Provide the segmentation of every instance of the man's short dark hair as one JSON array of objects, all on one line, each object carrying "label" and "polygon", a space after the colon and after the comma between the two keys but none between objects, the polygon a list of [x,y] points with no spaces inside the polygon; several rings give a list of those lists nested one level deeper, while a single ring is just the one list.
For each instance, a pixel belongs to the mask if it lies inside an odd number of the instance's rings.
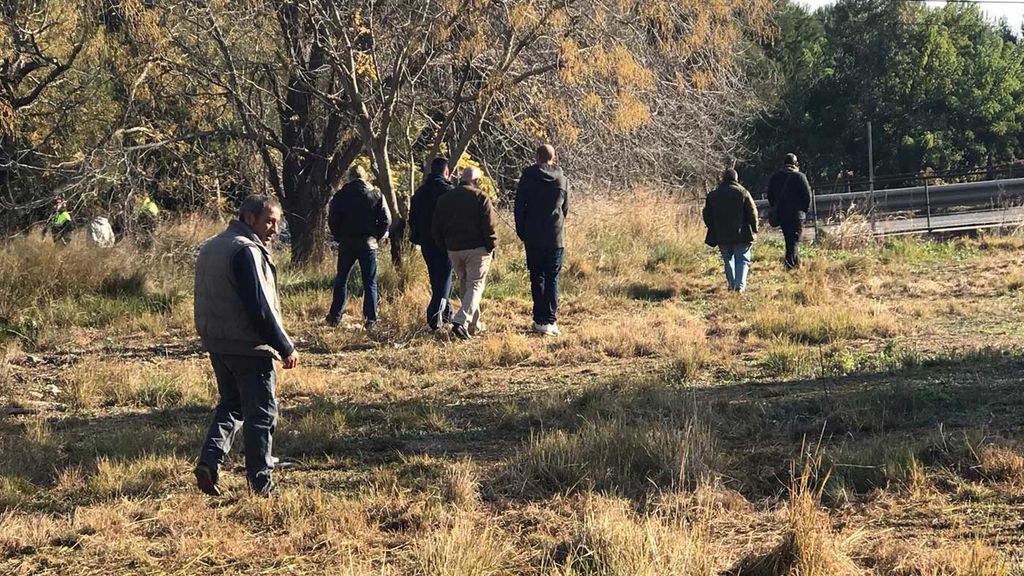
[{"label": "man's short dark hair", "polygon": [[728,168],[723,171],[722,176],[722,182],[734,182],[738,181],[738,174],[736,170],[732,168]]},{"label": "man's short dark hair", "polygon": [[447,158],[438,156],[433,159],[430,165],[430,172],[434,174],[442,174],[447,167],[449,162]]},{"label": "man's short dark hair", "polygon": [[262,195],[251,195],[244,200],[239,207],[238,214],[238,221],[244,221],[245,214],[252,214],[259,218],[266,210],[275,208],[280,209],[280,204],[278,200],[272,196]]},{"label": "man's short dark hair", "polygon": [[539,163],[545,163],[553,161],[555,156],[554,148],[549,144],[543,144],[537,148],[536,153],[536,158]]},{"label": "man's short dark hair", "polygon": [[788,166],[798,166],[798,161],[797,156],[793,153],[787,153],[784,158],[784,164]]}]

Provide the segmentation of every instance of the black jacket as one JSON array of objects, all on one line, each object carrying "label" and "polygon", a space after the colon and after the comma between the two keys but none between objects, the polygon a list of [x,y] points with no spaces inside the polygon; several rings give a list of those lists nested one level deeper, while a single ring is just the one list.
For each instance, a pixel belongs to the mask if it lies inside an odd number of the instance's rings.
[{"label": "black jacket", "polygon": [[757,210],[753,199],[747,190],[736,181],[722,183],[708,194],[703,212],[703,219],[709,231],[708,238],[713,240],[716,246],[727,246],[754,242],[758,228]]},{"label": "black jacket", "polygon": [[811,198],[811,190],[806,176],[793,167],[786,166],[774,174],[770,179],[767,193],[769,205],[775,209],[776,219],[781,223],[793,222],[803,219],[810,208]]},{"label": "black jacket", "polygon": [[431,172],[424,180],[423,184],[416,190],[411,199],[409,223],[410,229],[410,242],[422,246],[426,244],[436,245],[431,236],[431,230],[435,209],[439,198],[444,194],[452,190],[455,186],[440,174]]},{"label": "black jacket", "polygon": [[568,212],[568,187],[567,180],[560,167],[549,164],[530,166],[523,171],[518,183],[514,209],[516,232],[528,249],[548,249],[564,247],[564,222]]},{"label": "black jacket", "polygon": [[467,184],[462,184],[453,190],[441,196],[437,203],[432,223],[432,236],[438,247],[448,251],[459,251],[484,247],[489,252],[494,250],[497,242],[496,223],[496,216],[490,199],[479,189]]},{"label": "black jacket", "polygon": [[378,248],[378,241],[386,235],[391,223],[391,216],[381,193],[360,178],[345,184],[331,199],[328,214],[328,224],[331,234],[342,248],[356,248],[367,247],[373,249]]}]

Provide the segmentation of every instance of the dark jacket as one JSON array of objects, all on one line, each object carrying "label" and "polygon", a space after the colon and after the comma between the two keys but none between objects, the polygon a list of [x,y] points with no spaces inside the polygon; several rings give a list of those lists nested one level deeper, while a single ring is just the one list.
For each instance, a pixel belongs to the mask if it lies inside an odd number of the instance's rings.
[{"label": "dark jacket", "polygon": [[713,245],[722,246],[751,243],[755,241],[758,230],[757,210],[753,199],[748,191],[736,181],[722,183],[707,195],[702,217],[709,231],[708,238],[713,241]]},{"label": "dark jacket", "polygon": [[564,248],[564,222],[568,212],[568,189],[567,180],[560,167],[549,164],[530,166],[524,170],[518,183],[514,209],[516,230],[518,236],[528,248],[543,249]]},{"label": "dark jacket", "polygon": [[441,174],[431,173],[425,178],[423,183],[414,193],[411,200],[409,221],[410,231],[410,241],[414,244],[422,246],[426,244],[434,244],[431,230],[435,209],[439,198],[454,188],[453,184]]},{"label": "dark jacket", "polygon": [[798,221],[803,219],[810,208],[811,198],[811,190],[807,178],[794,167],[790,166],[785,166],[773,175],[769,182],[767,195],[769,204],[775,211],[775,217],[781,223]]},{"label": "dark jacket", "polygon": [[432,236],[438,247],[448,251],[466,250],[483,247],[489,252],[494,250],[497,242],[496,223],[496,216],[490,199],[479,189],[467,184],[461,184],[453,190],[441,196],[437,203],[432,223]]},{"label": "dark jacket", "polygon": [[277,292],[276,270],[269,251],[245,223],[235,220],[222,233],[207,240],[200,247],[195,269],[194,304],[194,321],[204,349],[212,353],[283,358],[288,357],[295,349],[282,327],[280,307]]},{"label": "dark jacket", "polygon": [[391,216],[381,193],[360,178],[347,183],[334,195],[329,204],[328,221],[330,232],[341,248],[366,248],[374,249],[378,248],[378,241],[384,238],[391,224]]}]

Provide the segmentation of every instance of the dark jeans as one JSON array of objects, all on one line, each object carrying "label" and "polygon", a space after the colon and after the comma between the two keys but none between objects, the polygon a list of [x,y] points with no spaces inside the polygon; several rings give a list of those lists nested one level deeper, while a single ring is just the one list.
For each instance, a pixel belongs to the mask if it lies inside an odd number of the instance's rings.
[{"label": "dark jeans", "polygon": [[446,251],[428,243],[421,246],[421,250],[428,272],[431,289],[431,298],[427,308],[427,323],[431,329],[436,329],[444,322],[450,322],[452,315],[452,308],[449,298],[452,285],[452,273],[453,267]]},{"label": "dark jeans", "polygon": [[347,288],[348,278],[354,265],[357,261],[360,267],[364,294],[363,299],[363,312],[364,322],[368,324],[376,323],[377,317],[378,294],[377,279],[377,250],[364,246],[352,247],[338,246],[338,272],[334,283],[332,304],[327,319],[331,323],[340,322],[347,297]]},{"label": "dark jeans", "polygon": [[275,430],[277,418],[277,403],[275,393],[275,371],[272,357],[228,355],[211,353],[210,357],[219,390],[220,400],[214,411],[213,416],[199,460],[216,472],[223,462],[230,449],[237,431],[242,427],[245,450],[245,462],[248,481],[251,488],[258,493],[267,490],[272,484],[272,436]]},{"label": "dark jeans", "polygon": [[782,222],[780,225],[785,241],[785,251],[784,264],[787,269],[792,269],[800,266],[800,260],[798,250],[798,244],[802,235],[803,223],[801,219]]},{"label": "dark jeans", "polygon": [[527,265],[530,275],[533,304],[533,321],[539,324],[546,325],[556,323],[556,314],[558,305],[559,285],[559,276],[562,266],[564,255],[564,248],[539,249],[526,247]]}]

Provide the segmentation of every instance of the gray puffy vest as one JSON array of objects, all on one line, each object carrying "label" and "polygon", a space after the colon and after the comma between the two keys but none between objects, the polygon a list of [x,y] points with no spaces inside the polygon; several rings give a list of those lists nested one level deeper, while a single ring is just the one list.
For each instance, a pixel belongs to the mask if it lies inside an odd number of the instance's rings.
[{"label": "gray puffy vest", "polygon": [[232,271],[232,259],[239,250],[252,250],[257,264],[257,269],[264,293],[279,323],[281,316],[277,292],[276,270],[268,250],[245,224],[236,220],[231,222],[225,231],[205,241],[201,246],[196,263],[194,297],[194,317],[196,328],[205,350],[212,353],[281,358],[278,352],[265,343],[248,316],[237,290],[237,282]]}]

